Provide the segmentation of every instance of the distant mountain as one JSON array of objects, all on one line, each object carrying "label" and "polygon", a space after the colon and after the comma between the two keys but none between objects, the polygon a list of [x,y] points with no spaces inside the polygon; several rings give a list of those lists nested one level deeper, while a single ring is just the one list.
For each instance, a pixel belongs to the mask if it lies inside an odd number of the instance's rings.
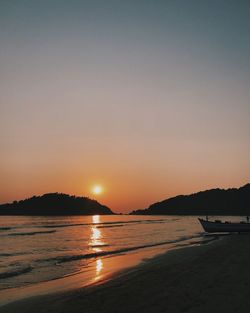
[{"label": "distant mountain", "polygon": [[130,214],[139,215],[250,215],[250,183],[238,189],[234,188],[225,190],[223,189],[213,189],[196,193],[189,195],[181,195],[150,205],[147,209],[134,211]]},{"label": "distant mountain", "polygon": [[14,201],[13,203],[0,205],[0,215],[94,215],[96,214],[101,215],[110,214],[114,214],[109,208],[97,202],[86,197],[78,197],[60,193],[50,193],[40,196],[34,196],[31,198],[19,201]]}]

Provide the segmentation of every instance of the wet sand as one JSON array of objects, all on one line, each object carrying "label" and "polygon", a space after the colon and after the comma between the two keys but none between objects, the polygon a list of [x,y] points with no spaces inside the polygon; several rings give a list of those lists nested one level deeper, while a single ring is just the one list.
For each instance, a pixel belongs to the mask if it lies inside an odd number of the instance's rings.
[{"label": "wet sand", "polygon": [[148,312],[152,313],[165,312],[173,313],[178,312],[210,312],[235,312],[246,312],[250,306],[250,235],[233,235],[206,245],[186,248],[168,252],[128,271],[121,273],[109,281],[99,281],[97,285],[66,292],[30,298],[9,304],[1,308],[1,313],[29,313],[33,312],[40,313],[78,313],[83,312],[90,313],[94,312],[113,313]]}]

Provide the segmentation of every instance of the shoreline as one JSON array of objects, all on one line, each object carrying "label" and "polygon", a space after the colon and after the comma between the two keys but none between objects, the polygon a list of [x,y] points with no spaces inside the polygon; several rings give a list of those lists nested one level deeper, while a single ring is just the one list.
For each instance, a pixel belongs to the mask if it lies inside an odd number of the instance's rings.
[{"label": "shoreline", "polygon": [[[250,259],[250,248],[248,244],[250,240],[250,235],[231,235],[208,244],[172,250],[154,257],[134,267],[118,272],[110,277],[104,277],[92,285],[67,291],[29,298],[8,304],[0,308],[2,313],[14,312],[27,313],[35,311],[39,308],[39,312],[49,312],[53,313],[62,312],[69,312],[76,313],[84,311],[89,312],[134,312],[141,310],[145,312],[160,312],[168,310],[172,312],[207,312],[211,311],[230,312],[244,312],[243,308],[250,303],[246,295],[250,281],[250,274],[247,270],[247,266]],[[215,308],[215,304],[220,307]]]},{"label": "shoreline", "polygon": [[95,258],[91,263],[87,271],[77,272],[50,280],[38,282],[34,284],[30,284],[25,286],[10,288],[0,290],[0,307],[19,301],[28,300],[31,298],[61,293],[65,293],[95,285],[106,282],[129,272],[136,270],[146,263],[151,262],[156,258],[176,250],[207,244],[218,239],[218,236],[210,235],[198,237],[196,236],[179,241],[175,241],[171,243],[162,244],[144,247],[136,251],[125,253],[99,258]]}]

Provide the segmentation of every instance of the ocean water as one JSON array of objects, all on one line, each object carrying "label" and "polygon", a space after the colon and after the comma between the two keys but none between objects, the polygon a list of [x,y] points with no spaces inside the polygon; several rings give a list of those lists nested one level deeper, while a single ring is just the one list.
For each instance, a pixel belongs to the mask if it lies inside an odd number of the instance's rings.
[{"label": "ocean water", "polygon": [[[200,244],[208,239],[205,235],[196,217],[138,216],[117,215],[113,216],[97,216],[47,217],[27,217],[7,216],[1,217],[0,228],[0,290],[30,285],[80,273],[87,273],[83,276],[84,283],[97,280],[105,270],[111,272],[142,261],[146,257],[151,257],[164,251],[187,245]],[[109,269],[105,268],[105,260],[108,260]]]}]

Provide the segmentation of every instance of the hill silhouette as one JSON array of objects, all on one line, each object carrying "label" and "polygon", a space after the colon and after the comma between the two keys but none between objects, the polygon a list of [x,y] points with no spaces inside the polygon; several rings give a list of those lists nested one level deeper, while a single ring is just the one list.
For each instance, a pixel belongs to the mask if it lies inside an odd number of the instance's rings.
[{"label": "hill silhouette", "polygon": [[115,214],[106,206],[102,205],[96,201],[90,199],[86,197],[81,197],[71,196],[66,194],[60,193],[49,193],[41,196],[34,196],[30,198],[24,200],[18,201],[14,201],[13,203],[5,204],[0,205],[0,215],[94,215]]},{"label": "hill silhouette", "polygon": [[181,195],[150,205],[147,209],[134,211],[130,214],[141,215],[250,215],[250,184],[248,184],[238,189],[236,188],[226,189],[214,189],[203,191],[189,195]]}]

